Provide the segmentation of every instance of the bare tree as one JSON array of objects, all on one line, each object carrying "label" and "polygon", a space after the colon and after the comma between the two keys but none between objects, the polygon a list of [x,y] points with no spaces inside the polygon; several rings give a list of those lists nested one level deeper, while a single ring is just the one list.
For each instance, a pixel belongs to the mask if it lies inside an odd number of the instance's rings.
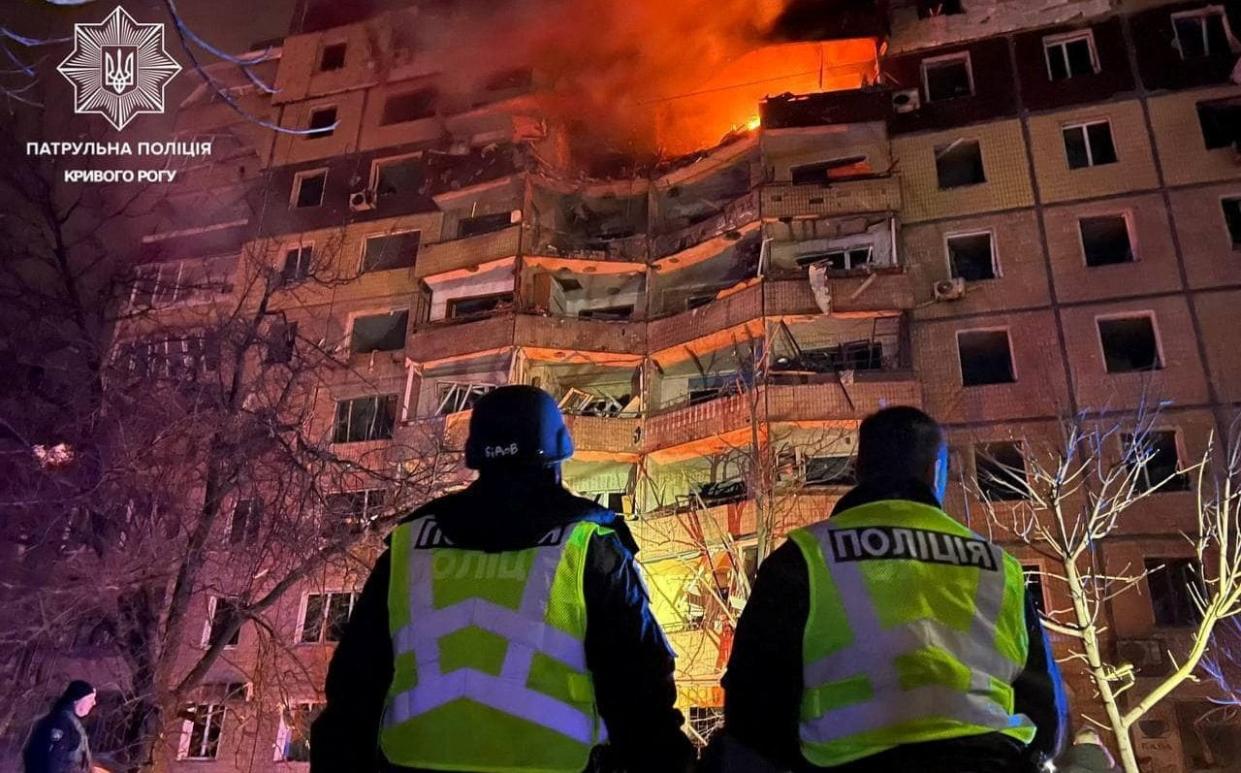
[{"label": "bare tree", "polygon": [[[1049,611],[1043,623],[1072,641],[1070,659],[1083,665],[1096,689],[1126,773],[1139,771],[1131,736],[1132,727],[1179,686],[1194,678],[1221,622],[1241,614],[1241,549],[1237,525],[1241,514],[1241,453],[1235,424],[1225,448],[1217,448],[1212,437],[1200,461],[1162,477],[1154,471],[1154,433],[1159,411],[1143,408],[1125,418],[1084,412],[1063,421],[1058,442],[1049,444],[1025,437],[1022,468],[999,456],[984,456],[987,468],[965,485],[981,502],[990,525],[1041,555],[1055,568],[1047,574],[1067,587],[1071,603],[1069,609]],[[1106,608],[1115,597],[1132,592],[1157,569],[1112,572],[1101,565],[1098,549],[1121,529],[1133,507],[1182,475],[1196,480],[1196,530],[1189,537],[1201,575],[1190,589],[1199,616],[1188,648],[1170,653],[1175,669],[1139,695],[1131,693],[1138,684],[1133,665],[1108,658]]]}]

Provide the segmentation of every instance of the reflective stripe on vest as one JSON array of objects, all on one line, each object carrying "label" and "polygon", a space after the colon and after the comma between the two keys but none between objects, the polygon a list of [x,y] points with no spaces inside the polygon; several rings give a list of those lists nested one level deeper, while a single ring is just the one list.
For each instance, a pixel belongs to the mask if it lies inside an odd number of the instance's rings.
[{"label": "reflective stripe on vest", "polygon": [[[829,592],[838,601],[845,620],[823,621],[838,626],[846,622],[851,635],[839,648],[803,665],[805,692],[800,733],[806,758],[820,765],[840,764],[895,745],[1000,730],[1028,742],[1034,730],[1023,716],[1012,714],[1011,684],[1024,666],[998,647],[999,625],[1012,573],[1009,564],[1015,562],[996,547],[974,537],[938,509],[903,503],[876,503],[851,510],[791,535],[806,559],[834,588],[814,588],[816,571],[811,571],[812,598],[821,599]],[[867,582],[867,570],[879,572],[879,562],[921,559],[934,572],[975,572],[978,578],[970,623],[964,630],[928,616],[885,627]],[[937,667],[968,682],[959,687],[935,683],[902,685],[901,665],[931,672]],[[872,528],[893,505],[925,512],[894,514],[890,521],[913,528]],[[1005,648],[1011,651],[1025,649],[1026,641]],[[811,616],[826,614],[824,609],[811,609]],[[882,573],[869,578],[882,582]]]},{"label": "reflective stripe on vest", "polygon": [[[537,751],[528,754],[529,764],[518,763],[509,770],[579,770],[585,767],[590,748],[604,739],[603,727],[594,710],[594,695],[585,663],[584,623],[579,637],[551,623],[553,603],[581,605],[581,580],[578,576],[572,599],[552,599],[553,589],[571,543],[578,546],[571,560],[581,560],[590,535],[607,530],[593,523],[581,523],[551,532],[535,549],[502,553],[457,550],[445,543],[433,519],[427,519],[398,527],[409,531],[393,539],[392,562],[403,560],[406,611],[399,616],[392,615],[394,657],[412,659],[412,673],[406,676],[406,684],[394,685],[384,716],[384,733],[388,741],[454,701],[464,700],[544,728],[581,745],[581,759],[559,765],[550,761],[537,762]],[[503,661],[497,674],[466,666],[441,670],[444,644],[455,634],[469,629],[484,631],[503,640]],[[567,668],[568,691],[576,705],[528,686],[536,656],[545,657]],[[480,577],[522,584],[516,609],[470,591],[470,584]],[[413,758],[393,759],[390,741],[383,747],[391,762],[404,765],[462,765],[489,761],[437,759],[434,750],[418,751]],[[436,604],[437,586],[451,588],[460,600],[438,608]],[[513,745],[538,744],[539,738],[507,738]],[[485,724],[462,732],[487,732]],[[584,621],[584,608],[574,611]]]}]

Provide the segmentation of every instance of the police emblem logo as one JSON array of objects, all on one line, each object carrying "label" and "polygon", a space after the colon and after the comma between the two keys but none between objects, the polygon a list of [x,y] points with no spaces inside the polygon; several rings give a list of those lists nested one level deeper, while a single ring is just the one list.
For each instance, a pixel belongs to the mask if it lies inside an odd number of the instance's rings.
[{"label": "police emblem logo", "polygon": [[103,21],[96,24],[75,24],[74,49],[57,68],[73,86],[75,95],[75,112],[79,114],[98,114],[104,116],[115,129],[121,130],[139,113],[164,113],[165,87],[182,68],[165,50],[165,26],[161,23],[138,23],[122,7],[118,7]]}]

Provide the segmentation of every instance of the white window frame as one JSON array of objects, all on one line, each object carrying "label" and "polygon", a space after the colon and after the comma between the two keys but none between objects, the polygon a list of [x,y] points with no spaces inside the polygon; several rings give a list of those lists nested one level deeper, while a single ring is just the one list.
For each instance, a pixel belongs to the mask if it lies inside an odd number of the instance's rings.
[{"label": "white window frame", "polygon": [[1082,40],[1088,42],[1092,70],[1095,75],[1102,71],[1092,28],[1060,34],[1045,36],[1043,40],[1045,59],[1049,81],[1054,82],[1052,70],[1052,48],[1058,49],[1058,54],[1061,58],[1069,75],[1066,81],[1078,76],[1072,72],[1067,49],[1068,44]]},{"label": "white window frame", "polygon": [[[128,306],[131,311],[137,308],[136,302],[140,282],[148,279],[153,280],[150,295],[150,305],[152,309],[170,307],[190,300],[196,296],[194,290],[183,285],[182,279],[187,269],[199,264],[205,267],[208,262],[192,259],[143,264],[135,268],[137,279],[131,289]],[[171,299],[164,297],[171,288]],[[169,282],[168,273],[176,273]]]},{"label": "white window frame", "polygon": [[[289,207],[294,210],[301,209],[314,209],[323,206],[326,196],[327,189],[326,185],[329,172],[327,166],[295,173],[289,201]],[[322,174],[324,181],[324,185],[318,205],[299,207],[297,201],[304,181]]]},{"label": "white window frame", "polygon": [[[987,387],[992,386],[1007,386],[1020,382],[1020,375],[1011,330],[1008,326],[991,326],[976,328],[963,328],[955,331],[955,337],[957,354],[958,376],[963,388],[973,388],[977,386]],[[960,346],[960,338],[963,333],[986,333],[1003,332],[1007,336],[1009,357],[1014,381],[1008,383],[977,385],[964,385],[964,372]]]},{"label": "white window frame", "polygon": [[[312,128],[313,119],[316,113],[322,112],[328,110],[334,111],[333,125],[334,123],[338,129],[340,125],[340,109],[338,105],[334,103],[324,103],[310,108],[307,112],[306,123],[306,129],[309,130]],[[308,133],[300,136],[305,140],[325,139],[334,135],[336,129],[334,128],[324,133]],[[320,128],[319,132],[325,131]]]},{"label": "white window frame", "polygon": [[273,762],[302,762],[288,759],[289,746],[293,738],[293,728],[289,723],[292,713],[297,710],[312,710],[316,707],[322,707],[326,705],[325,701],[307,700],[295,700],[284,704],[280,713],[280,719],[274,749]]},{"label": "white window frame", "polygon": [[298,259],[299,266],[302,260],[302,253],[309,249],[309,256],[306,265],[306,274],[289,281],[297,282],[302,281],[310,276],[310,270],[313,265],[315,254],[315,243],[312,239],[307,241],[290,242],[283,245],[280,251],[280,262],[279,271],[283,279],[289,252],[295,251],[299,252]]},{"label": "white window frame", "polygon": [[[352,427],[353,421],[353,403],[360,400],[376,400],[376,409],[382,398],[391,396],[397,399],[397,414],[400,410],[399,404],[401,397],[399,393],[383,392],[381,393],[357,395],[352,397],[338,398],[333,406],[332,431],[332,444],[344,444],[370,442],[386,442],[392,438],[377,438],[354,441],[335,441],[336,412],[337,406],[342,403],[349,403],[349,426]],[[398,417],[394,416],[394,426]]]},{"label": "white window frame", "polygon": [[395,164],[412,159],[416,159],[421,158],[423,154],[419,152],[402,154],[373,159],[371,163],[369,177],[368,190],[375,192],[378,195],[377,189],[381,167]]},{"label": "white window frame", "polygon": [[975,230],[945,233],[943,242],[945,263],[949,277],[953,277],[953,272],[950,242],[954,239],[958,239],[985,235],[989,236],[992,270],[994,279],[998,279],[1002,277],[997,239],[994,229],[980,229]]},{"label": "white window frame", "polygon": [[1127,376],[1145,371],[1135,371],[1119,373],[1112,373],[1107,370],[1107,358],[1102,339],[1102,332],[1099,326],[1099,321],[1134,319],[1146,316],[1150,321],[1155,343],[1158,366],[1155,370],[1162,370],[1167,368],[1167,361],[1157,317],[1154,310],[1145,310],[1134,312],[1120,312],[1100,314],[1094,316],[1094,328],[1097,348],[1104,375],[1108,377]]},{"label": "white window frame", "polygon": [[[327,622],[331,605],[331,597],[345,595],[350,596],[349,612],[350,617],[361,592],[348,590],[324,590],[320,591],[308,592],[302,594],[298,618],[298,625],[295,642],[299,645],[311,645],[332,644],[325,637]],[[306,618],[309,611],[309,599],[313,596],[323,596],[324,600],[320,616],[317,638],[310,641],[304,640],[303,636],[306,626]]]},{"label": "white window frame", "polygon": [[[364,498],[363,508],[361,512],[347,514],[350,516],[365,519],[370,516],[373,509],[383,507],[390,503],[389,495],[393,492],[389,489],[380,487],[372,487],[364,489],[342,490],[329,495],[340,495],[363,494]],[[382,497],[387,501],[380,503],[375,503],[371,500],[375,492],[382,492]],[[324,517],[329,518],[337,516],[329,510],[331,509],[324,507]]]},{"label": "white window frame", "polygon": [[[395,269],[372,269],[368,271],[365,266],[367,247],[369,243],[372,239],[395,237],[405,234],[416,233],[420,233],[419,246],[419,252],[421,252],[423,245],[421,234],[422,229],[418,228],[405,228],[382,232],[368,234],[363,237],[358,262],[358,273],[370,273],[375,271],[388,270],[397,270]],[[415,255],[413,260],[417,261],[417,255]]]},{"label": "white window frame", "polygon": [[[1078,169],[1094,168],[1101,165],[1107,165],[1120,162],[1120,155],[1116,145],[1115,134],[1112,129],[1110,118],[1096,118],[1094,119],[1075,121],[1061,124],[1061,140],[1064,145],[1063,133],[1071,130],[1080,131],[1087,154],[1087,165]],[[1094,157],[1094,150],[1091,144],[1089,135],[1088,128],[1100,124],[1106,125],[1112,142],[1113,151],[1116,156],[1116,161],[1105,164],[1096,164]],[[1078,171],[1068,165],[1068,147],[1064,144],[1066,167],[1071,171]]]},{"label": "white window frame", "polygon": [[223,740],[223,729],[224,719],[227,713],[227,707],[222,703],[192,703],[189,705],[206,707],[203,737],[204,744],[210,736],[210,730],[213,724],[213,719],[218,726],[219,731],[215,748],[210,755],[192,754],[189,748],[194,725],[194,721],[187,719],[182,720],[180,737],[178,747],[177,760],[214,760],[219,759],[219,753]]},{"label": "white window frame", "polygon": [[1084,237],[1081,226],[1083,219],[1097,219],[1109,217],[1120,217],[1124,219],[1125,224],[1133,259],[1131,263],[1125,263],[1113,264],[1117,266],[1131,265],[1140,261],[1141,255],[1132,211],[1125,210],[1118,212],[1108,212],[1085,214],[1080,214],[1076,217],[1078,242],[1082,259],[1082,266],[1094,270],[1106,268],[1110,266],[1090,266],[1087,259]]},{"label": "white window frame", "polygon": [[972,68],[972,62],[970,52],[966,51],[957,53],[925,58],[920,62],[923,91],[927,102],[944,102],[963,97],[952,97],[944,99],[935,99],[931,96],[929,87],[928,70],[933,66],[955,61],[960,61],[964,62],[969,83],[969,94],[963,96],[976,96],[976,84]]},{"label": "white window frame", "polygon": [[1228,18],[1223,5],[1208,5],[1201,8],[1178,12],[1171,14],[1171,19],[1174,36],[1174,44],[1182,61],[1189,61],[1185,56],[1180,37],[1180,30],[1177,24],[1179,20],[1194,18],[1201,19],[1202,43],[1206,58],[1223,53],[1210,51],[1210,42],[1207,30],[1206,18],[1212,16],[1220,16],[1225,36],[1230,43],[1230,52],[1235,52],[1237,40],[1230,26]]},{"label": "white window frame", "polygon": [[[1022,568],[1023,578],[1024,583],[1027,567],[1034,567],[1041,578],[1042,600],[1042,607],[1048,614],[1052,611],[1050,590],[1047,582],[1051,577],[1045,561],[1040,557],[1029,557],[1015,556]],[[1028,593],[1028,584],[1026,587]]]},{"label": "white window frame", "polygon": [[[204,622],[200,642],[200,646],[205,649],[210,646],[209,642],[211,637],[213,622],[220,597],[216,595],[210,595],[208,598],[208,605],[207,616]],[[237,635],[239,641],[234,644],[224,644],[223,649],[228,650],[237,648],[240,644],[240,628]]]},{"label": "white window frame", "polygon": [[[413,315],[413,310],[409,307],[392,307],[388,308],[371,309],[352,312],[347,316],[347,339],[351,356],[353,353],[353,329],[357,319],[370,317],[389,316],[403,312],[407,313],[406,343],[408,342],[409,332],[408,324]],[[401,350],[381,350],[366,354],[387,354]]]},{"label": "white window frame", "polygon": [[[497,388],[497,384],[481,382],[459,382],[448,379],[435,381],[437,405],[434,416],[446,416],[465,411],[465,407],[459,407],[452,411],[444,414],[443,409],[450,404],[449,400],[459,391],[458,399],[451,405],[463,406],[472,394],[477,393],[481,396]],[[443,390],[444,385],[448,385],[447,393]]]}]

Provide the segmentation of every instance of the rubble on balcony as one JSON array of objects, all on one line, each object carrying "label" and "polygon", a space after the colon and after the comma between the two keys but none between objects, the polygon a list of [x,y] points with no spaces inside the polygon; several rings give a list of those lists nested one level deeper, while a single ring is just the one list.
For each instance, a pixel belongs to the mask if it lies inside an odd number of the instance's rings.
[{"label": "rubble on balcony", "polygon": [[537,216],[531,253],[584,259],[644,261],[646,256],[648,218],[646,186],[640,184],[641,192],[612,191],[601,187],[599,195],[586,195],[543,187],[536,188],[532,207]]},{"label": "rubble on balcony", "polygon": [[421,193],[425,195],[434,196],[450,191],[458,191],[470,188],[514,174],[526,168],[527,163],[523,146],[515,144],[489,144],[477,149],[464,144],[452,144],[446,150],[426,150],[425,179]]},{"label": "rubble on balcony", "polygon": [[649,303],[650,316],[655,317],[691,310],[726,296],[757,276],[762,245],[760,231],[756,225],[737,231],[733,231],[666,258],[653,265]]},{"label": "rubble on balcony", "polygon": [[551,316],[612,321],[624,321],[643,318],[646,264],[634,263],[618,263],[539,257],[524,259],[521,285],[525,290],[522,310]]}]

